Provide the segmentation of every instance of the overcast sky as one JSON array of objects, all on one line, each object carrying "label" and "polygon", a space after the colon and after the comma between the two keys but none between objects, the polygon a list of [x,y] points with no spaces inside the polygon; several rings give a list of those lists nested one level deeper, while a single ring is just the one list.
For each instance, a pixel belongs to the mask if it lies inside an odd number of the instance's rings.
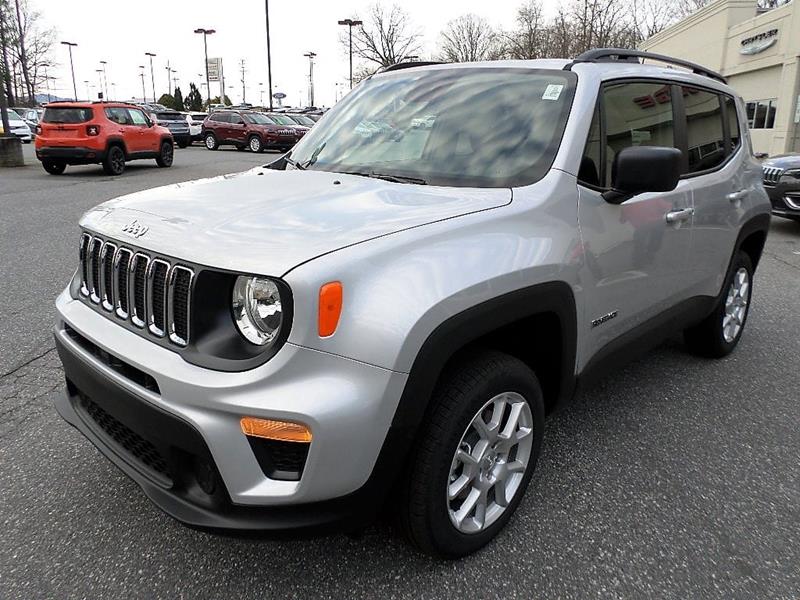
[{"label": "overcast sky", "polygon": [[[245,60],[246,100],[257,105],[261,99],[259,83],[263,83],[265,103],[267,82],[264,0],[137,0],[133,3],[104,0],[29,0],[32,6],[39,9],[46,24],[57,28],[54,58],[60,66],[54,71],[56,92],[59,96],[72,97],[72,91],[67,48],[57,43],[63,40],[80,44],[73,51],[79,98],[86,98],[85,80],[89,81],[91,97],[97,98],[99,60],[107,60],[109,92],[116,83],[116,99],[140,98],[142,94],[139,64],[147,67],[146,88],[148,99],[152,96],[149,62],[144,52],[155,52],[154,66],[157,97],[167,91],[167,59],[175,71],[185,96],[190,81],[199,84],[204,78],[202,35],[192,33],[197,28],[213,28],[218,32],[209,37],[209,57],[223,57],[227,93],[234,103],[242,100],[240,61]],[[305,103],[308,92],[308,61],[302,55],[310,50],[316,53],[314,77],[316,104],[329,107],[334,101],[337,81],[344,89],[348,76],[347,54],[339,43],[339,34],[347,28],[336,25],[338,20],[357,15],[366,15],[371,2],[320,0],[271,0],[270,7],[273,90],[285,93],[289,104]],[[404,0],[401,4],[423,36],[425,58],[435,51],[440,32],[449,20],[469,12],[483,16],[495,26],[510,28],[521,0]],[[554,8],[558,0],[544,0],[548,8]],[[219,93],[218,84],[211,83],[213,97]]]}]

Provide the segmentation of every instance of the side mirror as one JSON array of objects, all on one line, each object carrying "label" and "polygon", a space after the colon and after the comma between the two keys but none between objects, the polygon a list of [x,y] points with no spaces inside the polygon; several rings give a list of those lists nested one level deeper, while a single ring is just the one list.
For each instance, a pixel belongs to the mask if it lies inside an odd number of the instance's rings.
[{"label": "side mirror", "polygon": [[646,192],[667,192],[675,189],[680,178],[682,158],[682,151],[678,149],[652,146],[635,146],[625,148],[616,155],[612,168],[612,189],[602,193],[603,199],[612,204],[620,204],[638,194]]}]

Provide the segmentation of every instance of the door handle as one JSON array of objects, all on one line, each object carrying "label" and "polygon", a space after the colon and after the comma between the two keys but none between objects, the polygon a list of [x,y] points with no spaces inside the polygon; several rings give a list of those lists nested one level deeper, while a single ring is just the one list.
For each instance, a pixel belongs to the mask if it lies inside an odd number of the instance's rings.
[{"label": "door handle", "polygon": [[685,221],[691,218],[694,213],[694,208],[686,208],[684,209],[674,210],[666,213],[666,222],[671,224]]},{"label": "door handle", "polygon": [[726,195],[726,199],[731,202],[736,202],[744,199],[749,195],[749,190],[743,189],[738,191],[730,193]]}]

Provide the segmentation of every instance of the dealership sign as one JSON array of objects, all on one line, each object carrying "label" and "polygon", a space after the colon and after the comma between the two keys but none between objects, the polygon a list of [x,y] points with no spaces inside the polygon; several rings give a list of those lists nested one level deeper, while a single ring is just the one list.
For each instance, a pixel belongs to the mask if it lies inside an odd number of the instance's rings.
[{"label": "dealership sign", "polygon": [[760,53],[774,45],[777,41],[778,37],[778,29],[772,29],[744,39],[741,42],[740,54],[747,55],[752,55]]},{"label": "dealership sign", "polygon": [[216,82],[220,81],[222,70],[222,58],[208,58],[207,61],[207,72],[209,81],[213,81]]}]

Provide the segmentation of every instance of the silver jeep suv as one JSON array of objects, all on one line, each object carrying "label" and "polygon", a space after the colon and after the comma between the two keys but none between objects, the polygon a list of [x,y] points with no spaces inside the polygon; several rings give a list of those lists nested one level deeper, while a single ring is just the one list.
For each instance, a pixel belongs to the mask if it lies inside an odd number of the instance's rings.
[{"label": "silver jeep suv", "polygon": [[745,327],[754,274],[766,237],[771,209],[747,132],[744,106],[722,77],[693,64],[641,52],[613,49],[588,52],[573,60],[504,61],[467,64],[401,64],[368,78],[325,115],[288,156],[248,172],[158,188],[106,202],[81,219],[80,267],[57,303],[56,341],[68,382],[56,408],[167,513],[190,525],[211,529],[356,531],[389,505],[411,542],[427,553],[453,557],[476,551],[496,535],[519,505],[541,452],[544,417],[601,374],[674,333],[682,331],[690,351],[722,358],[735,348]]}]

